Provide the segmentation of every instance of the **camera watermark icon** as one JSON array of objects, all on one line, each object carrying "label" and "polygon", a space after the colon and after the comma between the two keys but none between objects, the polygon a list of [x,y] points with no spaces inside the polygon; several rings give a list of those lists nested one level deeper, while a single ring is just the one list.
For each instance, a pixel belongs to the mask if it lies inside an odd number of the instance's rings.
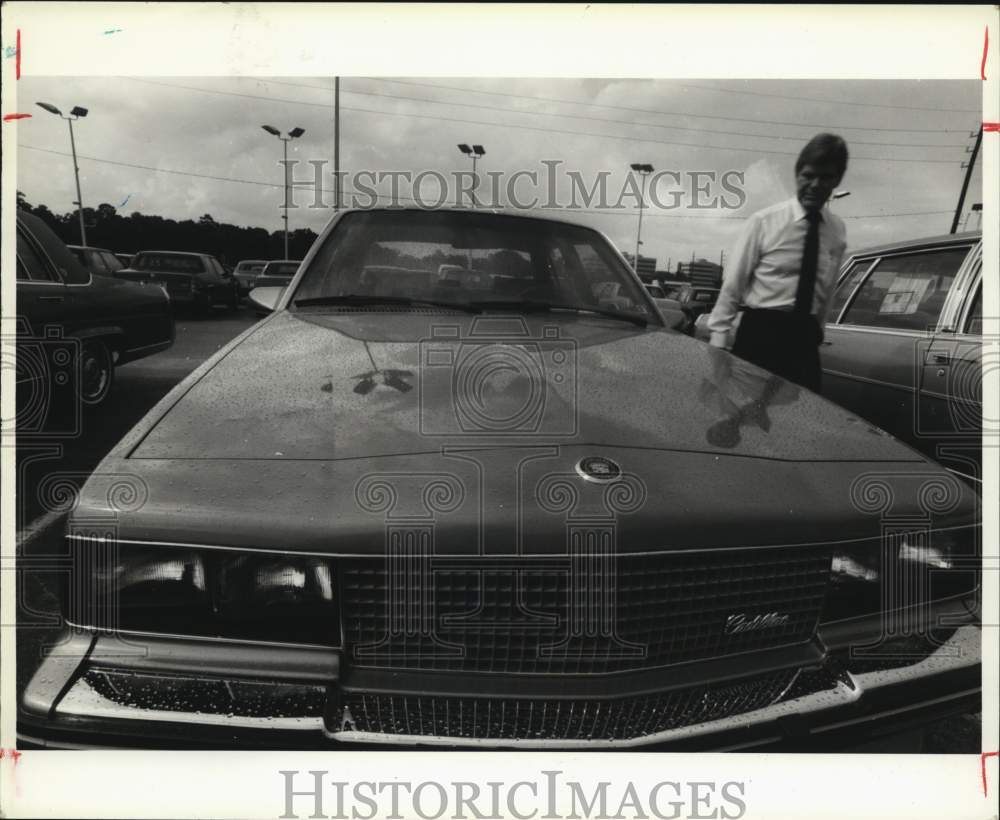
[{"label": "camera watermark icon", "polygon": [[17,317],[15,335],[4,339],[2,368],[14,370],[15,377],[15,416],[1,419],[3,434],[16,433],[19,442],[55,441],[76,438],[81,434],[82,409],[81,388],[82,383],[81,356],[82,345],[78,338],[64,336],[61,326],[47,325],[36,336],[26,318]]},{"label": "camera watermark icon", "polygon": [[944,646],[954,618],[934,612],[937,604],[944,599],[979,597],[983,564],[979,526],[936,528],[935,519],[956,511],[964,495],[960,480],[948,474],[888,472],[863,474],[851,486],[851,501],[858,511],[880,515],[879,556],[867,555],[857,562],[842,554],[834,559],[834,574],[846,572],[870,587],[857,593],[878,600],[879,634],[871,642],[850,647],[852,659],[919,659]]},{"label": "camera watermark icon", "polygon": [[981,446],[1000,446],[1000,418],[984,418],[983,387],[1000,372],[1000,337],[992,336],[976,337],[935,335],[931,338],[922,339],[915,343],[913,420],[915,436],[919,439],[935,439],[947,444],[967,442]]},{"label": "camera watermark icon", "polygon": [[[617,630],[618,518],[638,511],[649,497],[644,483],[632,474],[609,475],[590,468],[602,481],[584,481],[578,473],[529,472],[528,467],[559,455],[558,448],[529,447],[500,452],[472,449],[444,453],[457,459],[455,473],[380,473],[363,476],[355,486],[356,503],[363,511],[384,517],[384,555],[345,561],[341,582],[345,597],[345,635],[351,657],[361,665],[476,669],[482,671],[526,671],[587,666],[614,667],[616,660],[646,658],[647,647],[622,639]],[[544,525],[550,549],[539,551],[525,547],[525,529]],[[558,516],[560,520],[542,524],[539,517]]]},{"label": "camera watermark icon", "polygon": [[[122,571],[122,554],[119,542],[121,515],[140,509],[148,502],[149,490],[143,479],[135,474],[111,473],[55,472],[47,476],[37,487],[38,501],[47,514],[68,516],[67,527],[53,550],[51,544],[45,551],[20,549],[15,561],[3,567],[17,573],[19,630],[62,630],[51,640],[45,637],[39,645],[39,652],[49,651],[53,657],[76,656],[80,635],[90,635],[95,628],[109,637],[112,643],[104,642],[103,654],[144,654],[147,648],[121,635],[119,593]],[[88,481],[88,508],[81,511],[81,489]]]},{"label": "camera watermark icon", "polygon": [[475,317],[467,335],[460,325],[434,325],[430,337],[419,342],[420,368],[419,391],[420,432],[428,436],[491,438],[530,437],[570,437],[578,432],[578,405],[577,342],[562,335],[558,326],[547,325],[534,335],[523,317]]}]

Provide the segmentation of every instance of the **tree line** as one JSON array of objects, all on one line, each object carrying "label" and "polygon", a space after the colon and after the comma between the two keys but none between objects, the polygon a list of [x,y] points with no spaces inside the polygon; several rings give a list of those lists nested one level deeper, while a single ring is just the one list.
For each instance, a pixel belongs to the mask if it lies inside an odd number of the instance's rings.
[{"label": "tree line", "polygon": [[[136,211],[127,216],[118,213],[116,207],[103,202],[95,208],[83,208],[88,245],[108,249],[114,252],[131,254],[145,250],[168,250],[206,253],[216,256],[224,265],[233,266],[242,259],[284,259],[284,231],[269,232],[262,228],[238,226],[217,221],[208,213],[195,220],[179,221]],[[33,206],[19,190],[16,206],[44,220],[66,244],[80,245],[79,215],[76,209],[64,214],[55,214],[44,204]],[[289,231],[289,256],[293,259],[302,259],[318,235],[307,227]]]}]

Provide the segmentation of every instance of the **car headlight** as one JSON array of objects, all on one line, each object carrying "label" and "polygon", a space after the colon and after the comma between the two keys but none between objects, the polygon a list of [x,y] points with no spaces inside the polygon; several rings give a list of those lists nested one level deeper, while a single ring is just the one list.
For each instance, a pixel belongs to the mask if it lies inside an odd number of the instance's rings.
[{"label": "car headlight", "polygon": [[290,556],[274,553],[234,553],[217,551],[120,545],[112,541],[86,540],[75,544],[73,576],[64,596],[67,621],[79,625],[107,629],[330,645],[340,643],[339,614],[335,580],[329,560],[313,557]]},{"label": "car headlight", "polygon": [[917,530],[886,533],[882,539],[835,550],[831,568],[831,583],[822,620],[827,623],[897,611],[916,606],[927,606],[937,602],[974,593],[980,587],[981,557],[978,547],[976,527],[932,531]]}]

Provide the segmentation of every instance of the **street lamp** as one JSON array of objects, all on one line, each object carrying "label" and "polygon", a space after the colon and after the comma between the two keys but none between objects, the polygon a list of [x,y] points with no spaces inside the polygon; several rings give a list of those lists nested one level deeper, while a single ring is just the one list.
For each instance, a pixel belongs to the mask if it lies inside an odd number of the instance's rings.
[{"label": "street lamp", "polygon": [[282,136],[280,130],[268,125],[261,125],[262,129],[278,138],[283,143],[284,161],[284,201],[283,206],[284,212],[283,216],[284,224],[284,258],[289,259],[288,213],[289,195],[289,183],[287,150],[288,142],[301,136],[304,132],[303,128],[297,127],[290,130],[287,136]]},{"label": "street lamp", "polygon": [[485,154],[485,150],[483,146],[479,144],[475,144],[471,146],[464,144],[457,144],[460,151],[472,159],[473,175],[474,178],[472,195],[474,206],[478,208],[478,203],[476,197],[476,191],[478,187],[478,177],[476,173],[476,166],[477,160]]},{"label": "street lamp", "polygon": [[76,105],[66,117],[56,106],[43,102],[36,102],[39,107],[68,121],[77,195],[77,200],[74,204],[78,205],[81,239],[81,245],[87,246],[82,198],[79,177],[79,170],[76,157],[73,127],[73,121],[82,117],[87,117],[88,109]]},{"label": "street lamp", "polygon": [[634,163],[630,165],[631,170],[640,174],[641,180],[641,192],[639,204],[639,213],[635,254],[633,268],[634,266],[634,272],[638,275],[639,250],[641,245],[641,231],[642,219],[646,181],[646,177],[654,171],[653,166],[646,163]]}]

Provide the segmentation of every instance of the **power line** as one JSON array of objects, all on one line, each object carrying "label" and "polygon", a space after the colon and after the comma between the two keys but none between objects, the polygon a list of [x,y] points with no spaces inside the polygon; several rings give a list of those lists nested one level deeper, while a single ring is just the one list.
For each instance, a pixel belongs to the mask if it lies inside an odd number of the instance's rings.
[{"label": "power line", "polygon": [[697,84],[681,83],[678,87],[689,88],[718,92],[802,101],[808,101],[836,105],[847,105],[864,107],[905,110],[926,111],[938,113],[965,113],[980,114],[980,109],[960,109],[912,106],[825,99],[805,96],[799,96],[744,90],[711,87]]},{"label": "power line", "polygon": [[[284,188],[283,184],[190,172],[131,163],[78,154],[76,158],[99,163],[163,173],[242,184],[247,184],[275,188]],[[532,210],[565,212],[591,214],[605,216],[622,216],[634,218],[634,211],[564,208],[548,208],[540,206]],[[655,218],[695,219],[708,220],[746,220],[747,216],[698,216],[679,214],[664,214],[647,209],[647,216]],[[353,189],[344,192],[355,196],[374,197],[380,200],[404,200],[425,205],[431,200],[401,195],[379,194],[367,191],[361,192]],[[943,211],[927,211],[900,213],[842,216],[843,219],[865,219],[929,215],[951,213],[950,209]],[[19,150],[29,150],[67,157],[72,157],[71,153],[18,144]],[[319,192],[334,194],[334,190],[320,187]],[[316,187],[308,186],[315,191]]]},{"label": "power line", "polygon": [[[547,128],[543,127],[473,120],[428,114],[420,114],[368,109],[342,105],[341,110],[380,115],[459,123],[574,136],[585,136],[655,145],[667,145],[719,150],[790,156],[798,156],[798,152],[733,146],[722,146],[666,140],[658,140],[620,135]],[[199,88],[134,78],[128,78],[140,82],[185,90],[219,95],[298,104],[329,109],[334,106],[324,103],[312,103],[225,91]],[[889,157],[884,158],[859,156],[854,155],[851,161],[942,163],[953,164],[956,160]]]},{"label": "power line", "polygon": [[[712,133],[746,137],[754,137],[785,140],[802,140],[800,135],[791,136],[727,131],[638,121],[623,122],[622,120],[588,116],[579,114],[565,114],[548,111],[536,111],[463,102],[457,102],[427,98],[368,91],[344,90],[343,93],[349,94],[418,102],[536,116],[556,117],[568,119],[577,119],[621,125],[629,125],[701,133]],[[964,147],[965,144],[868,142],[851,138],[851,145],[864,145],[909,148],[937,148]],[[267,80],[257,80],[262,84],[270,83],[327,92],[328,88],[306,84]],[[746,120],[764,124],[782,124],[764,120]],[[675,112],[656,112],[664,117]],[[829,128],[840,128],[840,126],[815,126]],[[678,116],[704,116],[700,115],[678,114]],[[428,87],[438,87],[430,84],[422,84]],[[907,129],[884,129],[888,131]],[[936,109],[916,109],[920,110],[938,110]],[[954,133],[952,130],[943,133]]]},{"label": "power line", "polygon": [[[802,137],[798,135],[787,135],[761,134],[689,127],[637,121],[624,122],[619,119],[602,118],[576,114],[563,114],[552,112],[529,111],[470,103],[443,101],[421,97],[387,94],[378,92],[344,91],[344,93],[444,105],[528,115],[575,119],[620,125],[628,125],[684,131],[769,139],[790,140],[801,142]],[[939,148],[964,147],[966,143],[954,144],[900,143],[870,142],[852,139],[851,145],[862,145],[909,148]],[[672,112],[662,112],[666,115]]]},{"label": "power line", "polygon": [[[380,82],[440,89],[542,102],[552,102],[615,110],[664,115],[663,111],[626,106],[592,103],[580,100],[515,94],[431,83],[372,77],[358,78],[376,82]],[[835,130],[854,130],[884,132],[942,133],[961,133],[969,129],[878,128],[873,127],[762,120],[683,112],[670,112],[678,116],[688,116],[710,119],[816,128]]]}]

